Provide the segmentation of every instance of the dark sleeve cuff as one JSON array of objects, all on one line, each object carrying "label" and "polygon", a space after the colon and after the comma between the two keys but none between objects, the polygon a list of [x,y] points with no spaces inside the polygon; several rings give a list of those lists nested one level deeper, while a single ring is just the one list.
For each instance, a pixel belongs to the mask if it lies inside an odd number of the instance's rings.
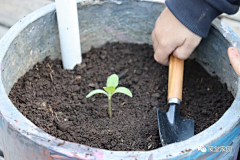
[{"label": "dark sleeve cuff", "polygon": [[211,22],[219,15],[223,13],[218,10],[214,8],[203,0],[166,0],[166,4],[169,9],[178,20],[190,30],[194,33],[204,38],[207,37],[209,30],[211,26]]}]

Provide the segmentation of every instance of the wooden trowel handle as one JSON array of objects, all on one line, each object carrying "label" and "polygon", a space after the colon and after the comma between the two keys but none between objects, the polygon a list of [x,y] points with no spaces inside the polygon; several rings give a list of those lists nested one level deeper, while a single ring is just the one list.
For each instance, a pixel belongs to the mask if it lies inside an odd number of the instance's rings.
[{"label": "wooden trowel handle", "polygon": [[183,78],[184,64],[184,60],[182,60],[178,58],[171,55],[170,57],[169,68],[168,86],[168,101],[171,98],[178,98],[181,102],[182,100],[182,94]]}]

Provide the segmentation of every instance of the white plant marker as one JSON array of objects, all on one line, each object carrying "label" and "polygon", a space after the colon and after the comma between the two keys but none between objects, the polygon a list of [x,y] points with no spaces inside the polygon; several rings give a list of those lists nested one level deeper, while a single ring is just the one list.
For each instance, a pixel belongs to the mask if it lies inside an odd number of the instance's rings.
[{"label": "white plant marker", "polygon": [[68,69],[72,70],[75,66],[76,65],[81,63],[82,61],[81,49],[80,38],[78,20],[78,18],[76,0],[55,0],[56,5],[56,9],[58,24],[59,33],[61,50],[63,65],[64,69]]}]

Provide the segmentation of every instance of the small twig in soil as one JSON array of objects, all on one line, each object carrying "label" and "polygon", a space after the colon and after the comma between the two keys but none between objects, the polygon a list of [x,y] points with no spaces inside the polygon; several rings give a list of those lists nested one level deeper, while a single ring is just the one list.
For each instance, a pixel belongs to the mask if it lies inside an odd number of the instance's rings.
[{"label": "small twig in soil", "polygon": [[146,139],[149,141],[151,141],[152,135],[151,135]]},{"label": "small twig in soil", "polygon": [[121,106],[128,104],[133,104],[130,102],[125,102],[121,103]]},{"label": "small twig in soil", "polygon": [[52,65],[50,66],[48,62],[47,65],[49,68],[51,72],[52,70]]},{"label": "small twig in soil", "polygon": [[52,72],[53,74],[52,66],[51,66],[47,63],[48,68],[49,66],[50,71],[49,75],[50,75],[51,80],[53,83],[53,79]]},{"label": "small twig in soil", "polygon": [[49,104],[49,109],[51,113],[52,117],[53,115],[53,111],[51,106]]},{"label": "small twig in soil", "polygon": [[49,73],[52,83],[53,82],[53,78],[51,73]]},{"label": "small twig in soil", "polygon": [[127,103],[125,102],[124,102],[120,105],[122,106]]},{"label": "small twig in soil", "polygon": [[119,79],[120,79],[126,75],[129,71],[129,69],[125,69],[124,71],[119,74],[118,75]]}]

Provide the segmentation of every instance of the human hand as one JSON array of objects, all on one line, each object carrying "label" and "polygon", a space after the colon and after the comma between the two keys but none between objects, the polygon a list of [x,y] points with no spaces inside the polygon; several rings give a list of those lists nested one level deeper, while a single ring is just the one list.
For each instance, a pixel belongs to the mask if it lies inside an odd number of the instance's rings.
[{"label": "human hand", "polygon": [[161,64],[166,65],[168,65],[169,57],[169,55],[173,54],[174,56],[184,60],[187,59],[200,42],[202,38],[191,31],[182,24],[171,12],[167,7],[161,14],[157,20],[155,24],[155,27],[152,33],[152,38],[154,49],[154,56],[155,60]]},{"label": "human hand", "polygon": [[228,48],[228,53],[229,59],[233,68],[238,75],[239,77],[240,75],[240,52],[237,48],[233,47],[229,47],[231,48]]}]

